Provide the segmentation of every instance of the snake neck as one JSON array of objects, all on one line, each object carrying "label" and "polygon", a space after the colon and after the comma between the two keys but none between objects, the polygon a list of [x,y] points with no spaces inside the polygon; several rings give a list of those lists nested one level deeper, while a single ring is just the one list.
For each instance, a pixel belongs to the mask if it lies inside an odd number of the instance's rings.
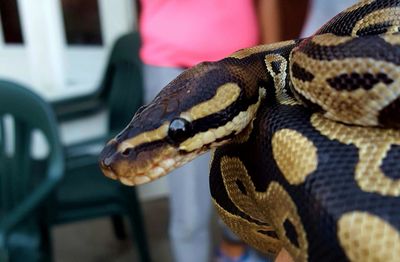
[{"label": "snake neck", "polygon": [[276,101],[285,104],[294,104],[298,103],[292,91],[292,84],[289,77],[289,58],[293,49],[300,44],[304,39],[297,39],[295,40],[285,41],[272,44],[258,46],[246,49],[240,50],[224,60],[230,64],[232,64],[241,68],[245,74],[239,73],[239,75],[245,75],[249,78],[253,78],[253,81],[247,81],[247,83],[243,85],[244,91],[254,95],[257,93],[256,89],[263,88],[266,90],[266,96],[269,102]]}]

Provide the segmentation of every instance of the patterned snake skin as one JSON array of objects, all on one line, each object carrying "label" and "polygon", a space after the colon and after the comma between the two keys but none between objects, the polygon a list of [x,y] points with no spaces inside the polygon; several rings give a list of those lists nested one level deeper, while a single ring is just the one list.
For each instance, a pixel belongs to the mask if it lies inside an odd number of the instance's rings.
[{"label": "patterned snake skin", "polygon": [[219,214],[226,224],[245,241],[264,252],[274,254],[284,247],[296,261],[400,261],[400,14],[400,0],[363,0],[339,14],[312,36],[308,38],[243,49],[220,61],[202,63],[186,71],[162,90],[153,102],[138,111],[128,126],[114,139],[107,144],[100,157],[100,164],[105,175],[128,185],[142,184],[158,178],[212,148],[216,148],[211,165],[210,184],[212,197]]}]

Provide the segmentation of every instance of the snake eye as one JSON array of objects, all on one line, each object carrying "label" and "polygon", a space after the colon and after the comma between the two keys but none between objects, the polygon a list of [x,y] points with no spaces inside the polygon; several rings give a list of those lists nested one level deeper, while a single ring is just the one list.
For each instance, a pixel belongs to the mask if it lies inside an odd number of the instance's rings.
[{"label": "snake eye", "polygon": [[185,140],[191,136],[192,134],[192,127],[191,123],[186,120],[182,118],[177,118],[172,120],[169,126],[168,132],[168,136],[170,140],[174,143],[179,143]]}]

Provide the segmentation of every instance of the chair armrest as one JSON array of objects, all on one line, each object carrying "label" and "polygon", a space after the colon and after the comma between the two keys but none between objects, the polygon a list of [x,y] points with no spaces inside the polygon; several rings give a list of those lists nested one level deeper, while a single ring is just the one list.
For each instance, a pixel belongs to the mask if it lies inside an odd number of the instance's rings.
[{"label": "chair armrest", "polygon": [[85,166],[89,164],[98,163],[98,157],[102,149],[108,140],[106,135],[101,137],[98,137],[91,139],[75,144],[69,145],[64,147],[65,156],[66,160],[65,166],[66,170],[74,169],[80,167]]},{"label": "chair armrest", "polygon": [[7,239],[8,235],[14,227],[18,225],[25,218],[43,203],[46,199],[54,190],[60,181],[63,175],[63,165],[58,166],[60,167],[53,168],[52,172],[48,174],[46,180],[42,183],[25,199],[13,210],[3,219],[0,222],[0,250],[6,249],[7,245]]},{"label": "chair armrest", "polygon": [[97,93],[90,94],[58,100],[51,103],[57,117],[58,121],[67,121],[73,119],[79,118],[93,114],[99,111],[104,108],[105,104],[104,102]]}]

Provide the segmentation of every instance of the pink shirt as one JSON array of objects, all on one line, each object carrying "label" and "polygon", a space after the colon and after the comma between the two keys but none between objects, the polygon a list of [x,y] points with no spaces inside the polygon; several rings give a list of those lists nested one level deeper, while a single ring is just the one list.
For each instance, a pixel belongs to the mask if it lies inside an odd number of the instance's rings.
[{"label": "pink shirt", "polygon": [[216,61],[239,49],[255,45],[259,42],[259,30],[253,0],[141,0],[142,7],[140,21],[140,28],[142,44],[140,55],[144,63],[157,66],[186,67],[192,66],[202,61]]}]

